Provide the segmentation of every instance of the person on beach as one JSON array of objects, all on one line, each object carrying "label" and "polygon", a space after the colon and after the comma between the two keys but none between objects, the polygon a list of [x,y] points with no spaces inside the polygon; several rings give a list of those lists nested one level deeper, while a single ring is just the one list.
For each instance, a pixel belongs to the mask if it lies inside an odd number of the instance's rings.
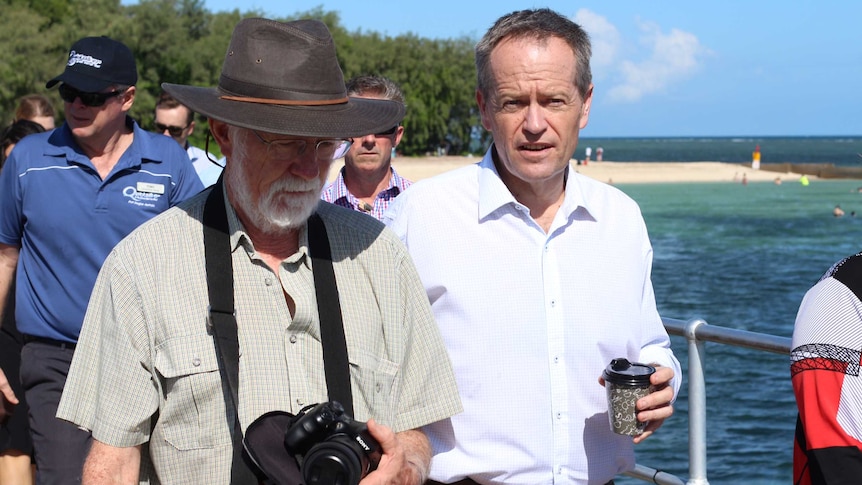
[{"label": "person on beach", "polygon": [[[173,140],[142,130],[128,114],[136,98],[137,67],[131,50],[122,43],[104,36],[82,38],[72,45],[62,73],[45,84],[48,89],[58,84],[65,110],[65,124],[51,131],[27,136],[16,144],[0,175],[0,302],[5,302],[15,278],[15,319],[24,341],[20,366],[21,383],[28,404],[38,483],[80,483],[83,460],[89,446],[90,434],[55,418],[91,291],[102,262],[117,242],[142,223],[203,189],[185,154]],[[18,400],[5,386],[5,374],[0,371],[0,389],[9,402]]]},{"label": "person on beach", "polygon": [[[532,484],[543,483],[604,484],[635,466],[633,445],[649,437],[673,413],[672,403],[680,386],[680,368],[656,307],[651,280],[652,250],[638,204],[617,189],[577,173],[570,162],[577,147],[579,130],[587,125],[592,97],[589,39],[583,28],[549,9],[515,11],[498,19],[476,46],[477,100],[483,126],[491,132],[494,141],[481,162],[417,182],[393,202],[383,219],[404,241],[417,266],[451,357],[465,412],[426,427],[434,449],[430,483]],[[644,433],[634,438],[613,433],[609,424],[607,400],[600,376],[612,359],[621,357],[658,366],[651,380],[655,392],[637,401],[638,419],[649,423]]]},{"label": "person on beach", "polygon": [[760,146],[757,144],[752,154],[752,164],[751,166],[753,170],[760,170],[761,156]]},{"label": "person on beach", "polygon": [[862,335],[862,252],[835,263],[804,296],[797,314],[792,337],[791,352],[791,379],[798,410],[793,456],[793,483],[802,485],[857,484],[862,474],[862,409],[858,396],[862,395],[862,375],[860,371],[860,343]]},{"label": "person on beach", "polygon": [[[398,122],[393,127],[382,132],[353,138],[353,143],[344,158],[344,166],[335,180],[322,193],[322,199],[332,203],[368,214],[380,219],[392,200],[413,183],[400,176],[391,165],[391,154],[400,142],[405,128]],[[384,77],[372,76],[359,76],[348,81],[347,86],[348,95],[363,98],[392,100],[404,104],[404,99],[400,87],[392,81]]]},{"label": "person on beach", "polygon": [[[120,243],[105,262],[95,288],[57,417],[92,431],[93,444],[84,469],[85,482],[122,476],[123,483],[208,484],[257,483],[255,468],[242,455],[277,454],[279,466],[297,465],[284,447],[285,429],[277,427],[272,447],[243,446],[249,427],[278,411],[296,415],[315,403],[325,403],[337,390],[352,392],[351,406],[383,450],[377,467],[362,480],[363,485],[389,483],[422,484],[427,476],[431,449],[421,427],[460,412],[461,408],[453,372],[416,271],[401,241],[377,219],[319,200],[331,164],[349,150],[351,138],[395,127],[404,114],[403,104],[386,100],[348,97],[331,34],[323,23],[314,19],[283,22],[249,17],[234,26],[217,89],[164,83],[162,87],[183,104],[208,117],[210,130],[227,161],[221,179],[211,188],[143,226]],[[343,332],[343,352],[328,338],[334,316]],[[345,382],[330,381],[330,364],[343,372]],[[273,468],[261,467],[276,484]],[[299,477],[278,483],[300,483]]]}]

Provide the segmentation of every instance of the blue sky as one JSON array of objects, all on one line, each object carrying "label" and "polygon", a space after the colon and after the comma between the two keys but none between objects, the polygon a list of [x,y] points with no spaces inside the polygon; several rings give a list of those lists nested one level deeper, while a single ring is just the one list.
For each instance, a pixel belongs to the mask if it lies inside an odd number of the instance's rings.
[{"label": "blue sky", "polygon": [[[324,10],[339,12],[342,24],[349,30],[374,31],[391,36],[409,32],[429,38],[480,37],[499,16],[517,9],[547,6],[583,25],[593,38],[594,100],[589,124],[581,136],[816,136],[843,135],[862,136],[862,2],[854,0],[714,1],[709,2],[675,1],[600,0],[531,2],[506,0],[484,1],[442,0],[371,2],[337,0],[318,2],[293,2],[281,0],[246,0],[240,10],[258,10],[271,17],[283,17],[322,6]],[[212,12],[237,9],[236,0],[204,0],[205,7]]]}]

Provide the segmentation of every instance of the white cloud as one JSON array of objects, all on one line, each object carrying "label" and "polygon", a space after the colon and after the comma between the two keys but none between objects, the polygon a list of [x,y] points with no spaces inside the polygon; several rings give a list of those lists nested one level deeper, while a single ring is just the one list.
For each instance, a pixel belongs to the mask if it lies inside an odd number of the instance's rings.
[{"label": "white cloud", "polygon": [[604,17],[586,9],[580,9],[573,20],[583,26],[590,35],[593,46],[592,66],[595,80],[602,80],[606,88],[600,90],[608,93],[609,100],[616,102],[635,102],[650,94],[664,92],[668,88],[689,78],[699,69],[703,58],[708,52],[694,34],[673,28],[666,34],[656,22],[638,22],[640,37],[637,43],[627,41],[617,28]]},{"label": "white cloud", "polygon": [[594,77],[602,78],[614,63],[621,44],[621,36],[619,30],[604,17],[586,9],[579,9],[572,20],[582,26],[589,34],[592,46],[592,52],[591,65]]}]

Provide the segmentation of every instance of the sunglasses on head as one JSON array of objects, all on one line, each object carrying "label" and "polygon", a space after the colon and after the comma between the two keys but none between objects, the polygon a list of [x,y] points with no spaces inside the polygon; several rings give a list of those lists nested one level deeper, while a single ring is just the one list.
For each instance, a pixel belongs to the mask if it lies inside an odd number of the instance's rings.
[{"label": "sunglasses on head", "polygon": [[156,122],[155,121],[154,126],[158,133],[163,133],[167,130],[172,137],[180,137],[185,129],[189,126],[181,127],[171,125],[167,125]]},{"label": "sunglasses on head", "polygon": [[80,91],[64,83],[59,86],[59,93],[64,102],[72,103],[77,99],[81,100],[82,104],[89,107],[99,107],[104,105],[107,100],[122,94],[122,91],[113,91],[106,93],[92,93]]}]

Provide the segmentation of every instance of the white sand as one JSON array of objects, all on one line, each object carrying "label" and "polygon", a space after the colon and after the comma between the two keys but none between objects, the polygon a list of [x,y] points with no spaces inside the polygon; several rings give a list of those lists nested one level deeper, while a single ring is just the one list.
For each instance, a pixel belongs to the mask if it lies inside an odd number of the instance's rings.
[{"label": "white sand", "polygon": [[[796,181],[800,178],[799,174],[755,170],[742,165],[718,162],[675,162],[671,163],[653,162],[591,162],[586,165],[575,165],[577,171],[587,176],[604,182],[616,184],[639,183],[732,182],[741,183],[743,176],[750,182],[774,181],[778,176],[783,181]],[[449,157],[396,157],[393,161],[393,165],[399,174],[414,181],[469,164],[479,162],[479,157]],[[334,179],[343,162],[335,162],[330,173],[330,180]],[[809,175],[810,180],[817,178]]]}]

